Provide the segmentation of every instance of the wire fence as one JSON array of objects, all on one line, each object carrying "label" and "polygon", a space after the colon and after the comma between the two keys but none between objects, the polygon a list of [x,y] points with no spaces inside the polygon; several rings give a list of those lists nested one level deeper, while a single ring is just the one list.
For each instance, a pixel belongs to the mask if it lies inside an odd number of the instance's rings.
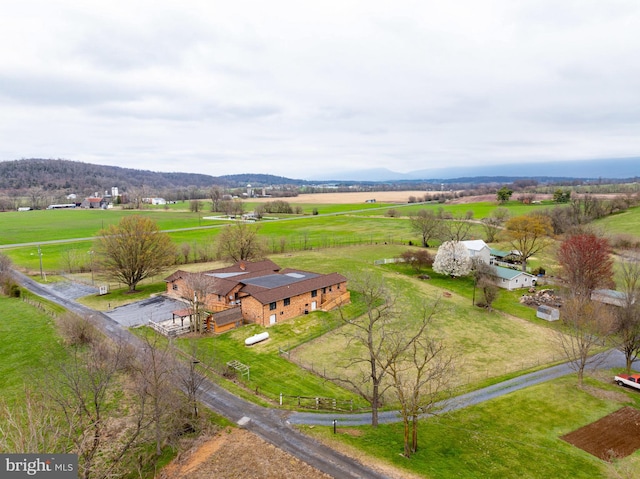
[{"label": "wire fence", "polygon": [[294,406],[303,409],[323,410],[345,412],[370,412],[371,408],[364,408],[354,405],[354,400],[342,400],[334,398],[320,397],[294,396],[286,395],[280,392],[279,403],[280,406]]}]

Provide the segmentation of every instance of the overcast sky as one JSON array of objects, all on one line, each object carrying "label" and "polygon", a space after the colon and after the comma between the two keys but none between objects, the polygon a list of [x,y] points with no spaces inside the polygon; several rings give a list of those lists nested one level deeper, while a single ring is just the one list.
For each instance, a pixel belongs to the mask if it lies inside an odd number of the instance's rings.
[{"label": "overcast sky", "polygon": [[636,0],[481,0],[307,1],[179,0],[40,1],[22,0],[3,4],[0,20],[0,161],[34,157],[64,159],[158,171],[178,171],[211,174],[264,173],[307,179],[333,171],[384,167],[399,172],[460,165],[462,174],[464,165],[637,156],[640,152],[640,3]]}]

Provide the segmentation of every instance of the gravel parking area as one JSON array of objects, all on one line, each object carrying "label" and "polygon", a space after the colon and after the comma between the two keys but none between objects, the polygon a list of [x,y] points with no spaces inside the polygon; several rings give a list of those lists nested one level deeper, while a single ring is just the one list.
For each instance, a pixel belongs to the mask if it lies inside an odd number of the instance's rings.
[{"label": "gravel parking area", "polygon": [[158,322],[172,319],[172,312],[187,307],[185,303],[162,296],[157,296],[144,300],[115,308],[104,313],[124,327],[133,327],[147,324],[149,320]]},{"label": "gravel parking area", "polygon": [[61,281],[48,284],[47,287],[67,299],[74,300],[86,296],[98,293],[98,288],[89,285],[68,281]]}]

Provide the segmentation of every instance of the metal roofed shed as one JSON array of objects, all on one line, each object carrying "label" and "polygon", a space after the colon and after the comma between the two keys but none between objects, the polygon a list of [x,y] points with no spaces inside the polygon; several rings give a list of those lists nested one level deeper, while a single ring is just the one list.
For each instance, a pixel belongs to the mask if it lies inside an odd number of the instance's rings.
[{"label": "metal roofed shed", "polygon": [[560,313],[559,309],[555,308],[545,305],[540,305],[537,309],[536,317],[549,321],[555,321],[560,319]]},{"label": "metal roofed shed", "polygon": [[626,302],[626,293],[618,291],[609,289],[598,289],[593,291],[591,295],[591,299],[598,302],[615,306],[624,306]]}]

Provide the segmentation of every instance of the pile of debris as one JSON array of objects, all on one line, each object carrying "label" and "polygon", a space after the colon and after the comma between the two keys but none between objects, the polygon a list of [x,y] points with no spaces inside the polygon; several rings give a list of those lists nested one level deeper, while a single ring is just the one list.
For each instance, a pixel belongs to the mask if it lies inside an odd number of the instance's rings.
[{"label": "pile of debris", "polygon": [[533,294],[523,295],[520,299],[520,303],[525,304],[529,306],[534,306],[547,305],[552,306],[557,308],[562,306],[562,299],[551,289],[543,289],[536,292],[533,288],[528,291]]}]

